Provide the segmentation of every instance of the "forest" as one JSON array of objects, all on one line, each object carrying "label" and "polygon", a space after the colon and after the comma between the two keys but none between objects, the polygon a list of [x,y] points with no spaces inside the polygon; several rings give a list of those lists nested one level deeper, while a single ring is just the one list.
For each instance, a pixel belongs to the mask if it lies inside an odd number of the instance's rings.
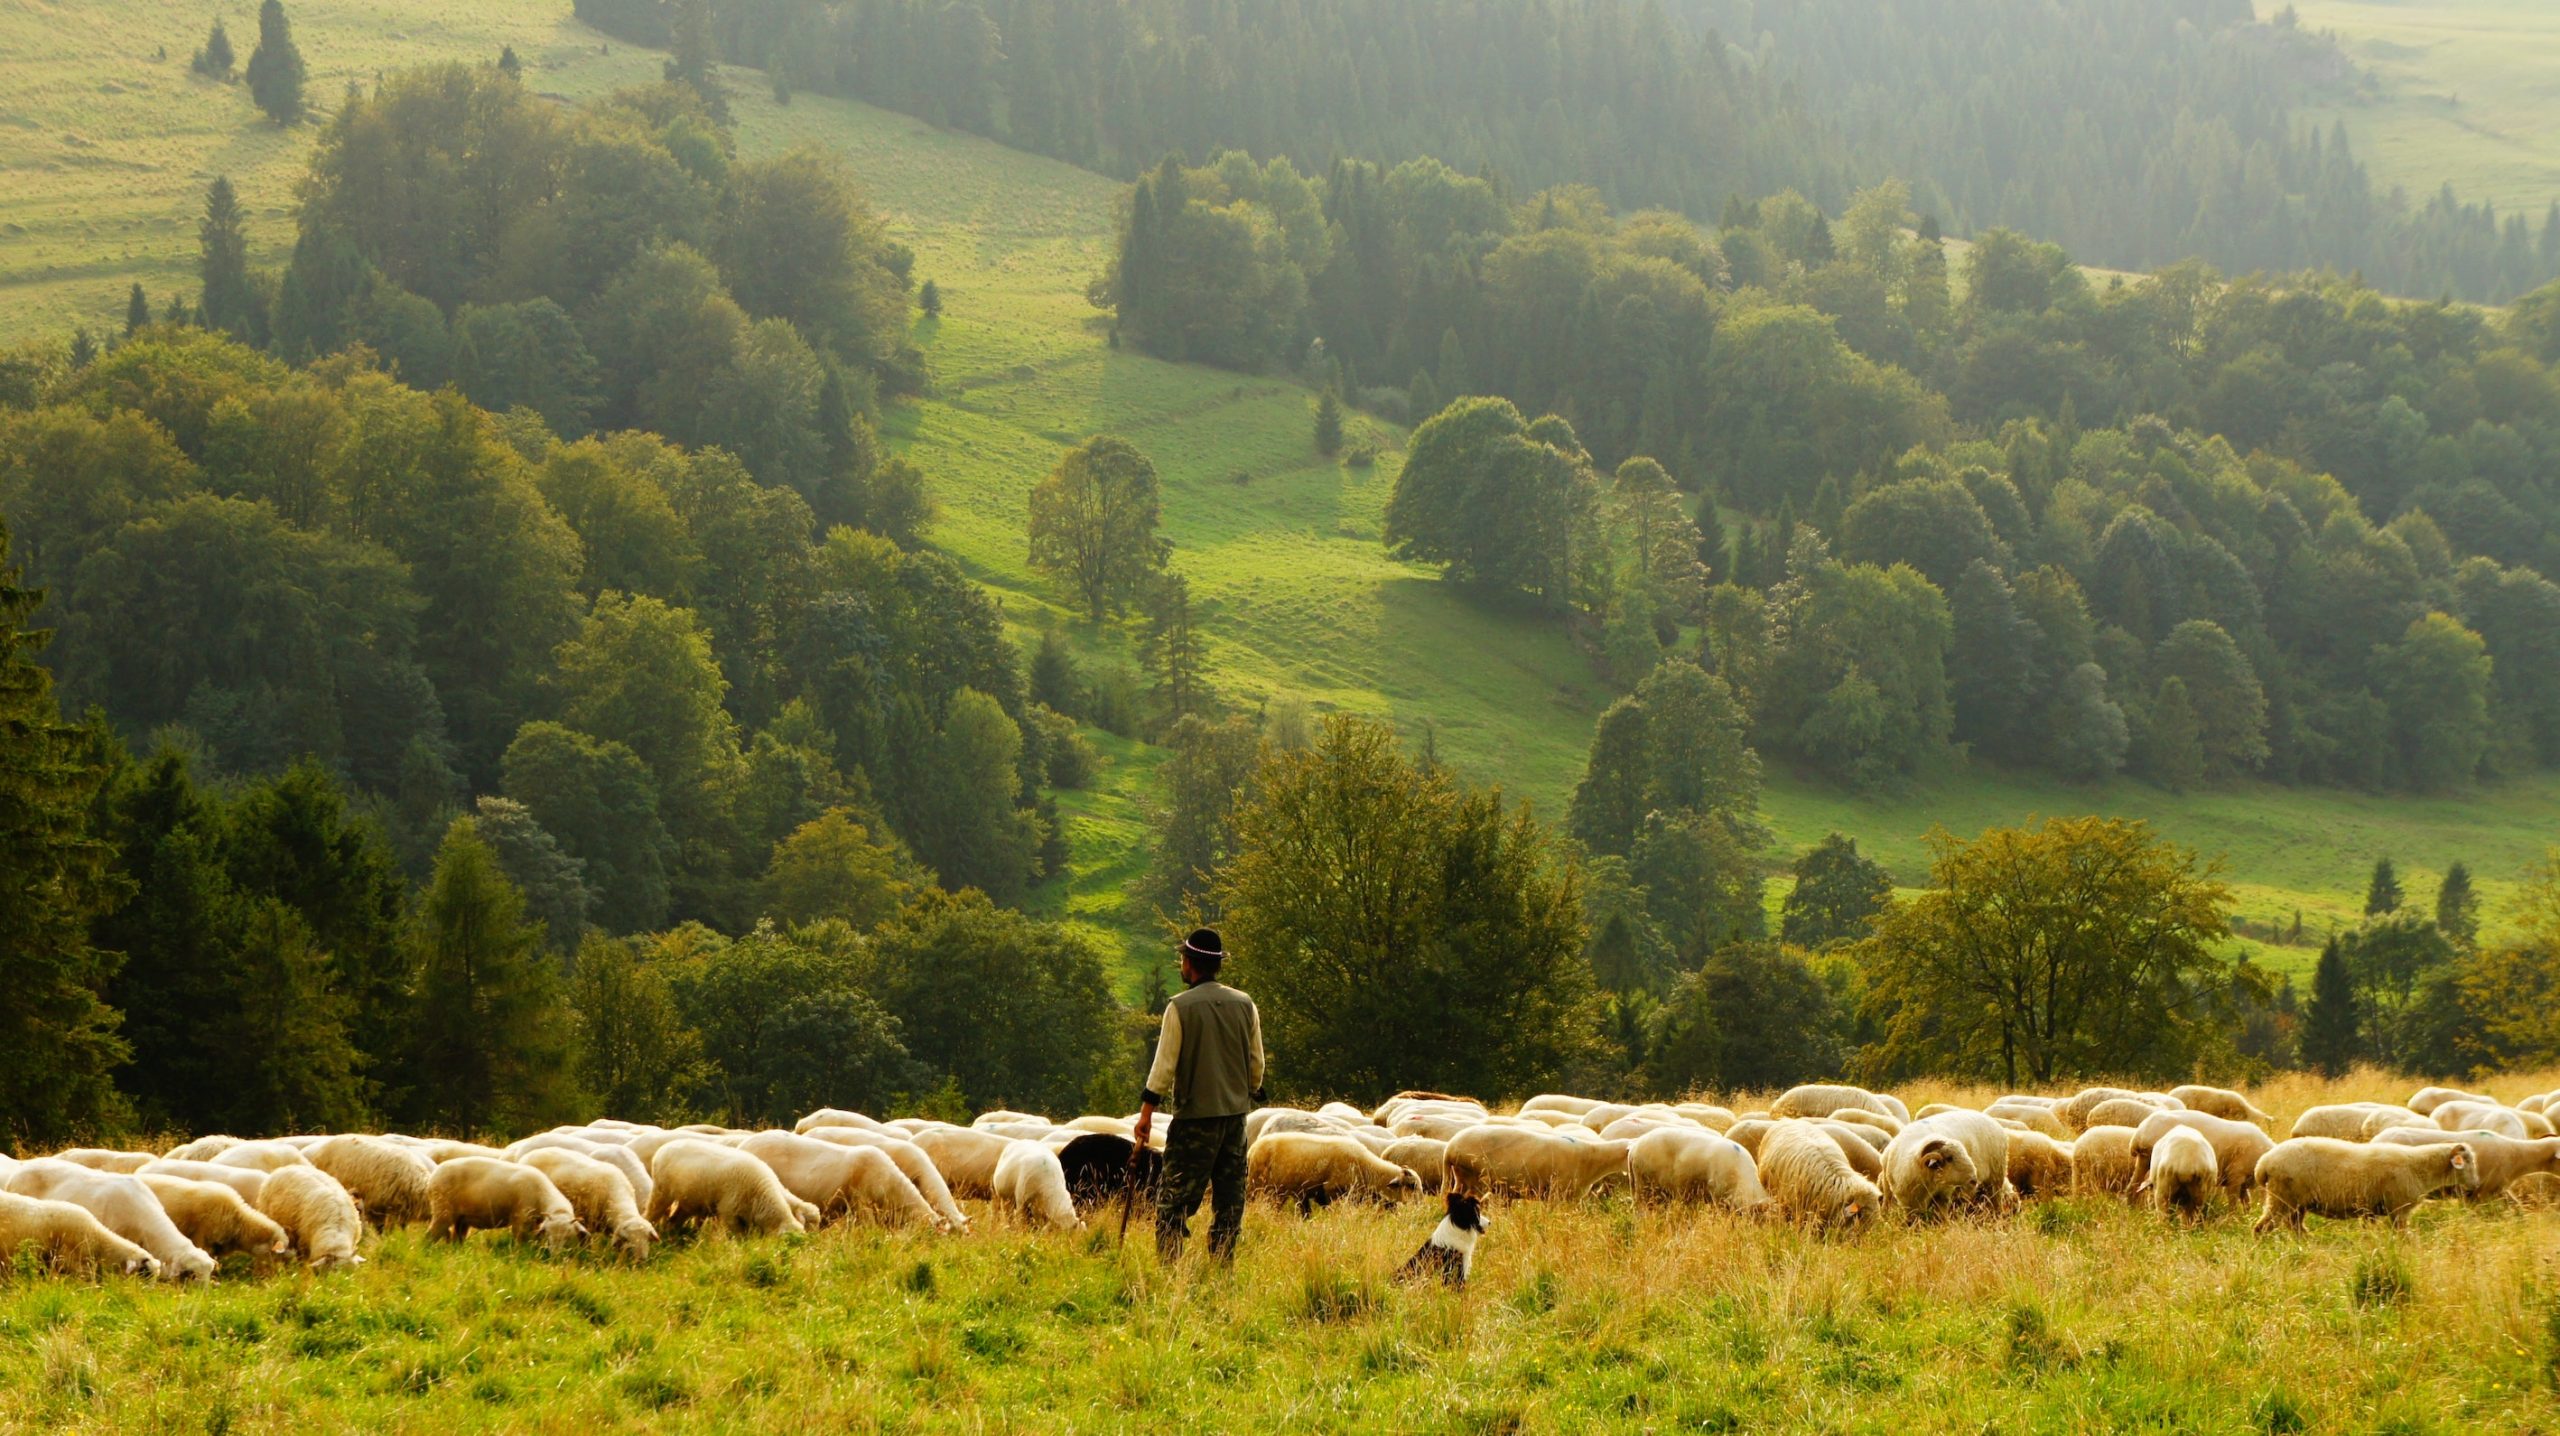
[{"label": "forest", "polygon": [[[1585,0],[1525,7],[1470,0],[1139,0],[963,0],[715,0],[708,22],[720,56],[767,70],[776,86],[842,94],[1128,177],[1173,151],[1199,157],[1233,149],[1315,170],[1344,157],[1386,165],[1429,156],[1525,192],[1588,183],[1616,208],[1664,207],[1711,220],[1731,201],[1793,188],[1834,209],[1865,185],[1898,176],[1951,234],[2011,227],[2064,243],[2091,263],[2141,269],[2198,256],[2230,272],[2333,268],[2400,294],[2503,301],[2560,276],[2560,212],[2504,215],[2445,189],[2419,197],[2376,189],[2340,130],[2303,124],[2297,112],[2356,90],[2356,70],[2329,38],[2304,30],[2287,8],[2261,20],[2246,0],[2002,0],[1952,9],[1925,1]],[[678,8],[662,0],[576,0],[580,18],[629,40],[667,44]]]}]

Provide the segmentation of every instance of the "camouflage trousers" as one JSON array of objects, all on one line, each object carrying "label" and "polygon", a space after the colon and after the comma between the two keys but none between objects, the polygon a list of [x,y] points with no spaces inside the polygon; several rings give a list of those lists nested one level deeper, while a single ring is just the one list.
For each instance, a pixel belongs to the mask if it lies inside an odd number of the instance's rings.
[{"label": "camouflage trousers", "polygon": [[1211,1195],[1210,1253],[1221,1260],[1232,1260],[1244,1213],[1247,1160],[1243,1115],[1173,1119],[1167,1132],[1157,1214],[1157,1237],[1160,1257],[1168,1263],[1180,1257],[1189,1233],[1190,1220],[1205,1192]]}]

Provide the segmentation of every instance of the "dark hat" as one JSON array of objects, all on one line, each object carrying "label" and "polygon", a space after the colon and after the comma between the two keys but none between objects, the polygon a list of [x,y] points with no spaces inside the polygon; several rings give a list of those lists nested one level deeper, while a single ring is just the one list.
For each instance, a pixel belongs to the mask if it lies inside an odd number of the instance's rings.
[{"label": "dark hat", "polygon": [[1215,930],[1202,928],[1191,932],[1182,942],[1182,952],[1193,959],[1195,964],[1206,970],[1214,971],[1223,961],[1225,954],[1221,938]]}]

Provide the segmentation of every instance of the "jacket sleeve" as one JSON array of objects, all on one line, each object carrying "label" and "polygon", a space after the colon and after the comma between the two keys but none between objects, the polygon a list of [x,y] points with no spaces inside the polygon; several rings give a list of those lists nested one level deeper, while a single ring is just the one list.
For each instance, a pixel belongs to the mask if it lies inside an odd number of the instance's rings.
[{"label": "jacket sleeve", "polygon": [[1257,1005],[1251,1009],[1249,1048],[1249,1087],[1252,1098],[1257,1105],[1262,1105],[1264,1098],[1266,1067],[1266,1058]]},{"label": "jacket sleeve", "polygon": [[[1170,1093],[1177,1073],[1181,1039],[1178,1009],[1168,1004],[1162,1014],[1159,1043],[1142,1094],[1142,1103],[1153,1103],[1162,1107]],[[1256,1045],[1256,1069],[1259,1070],[1259,1041],[1257,1032]]]}]

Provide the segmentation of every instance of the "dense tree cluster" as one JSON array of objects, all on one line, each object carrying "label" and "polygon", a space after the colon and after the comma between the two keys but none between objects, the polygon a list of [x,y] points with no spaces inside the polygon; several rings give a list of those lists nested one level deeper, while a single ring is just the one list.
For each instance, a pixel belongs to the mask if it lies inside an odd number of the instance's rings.
[{"label": "dense tree cluster", "polygon": [[1587,182],[1614,204],[1716,216],[1730,199],[1790,186],[1837,205],[1858,185],[1895,175],[1960,234],[2006,225],[2062,241],[2100,264],[2143,268],[2198,254],[2231,269],[2357,269],[2396,292],[2503,300],[2560,276],[2560,216],[2505,215],[2444,190],[2421,201],[2378,190],[2340,128],[2306,127],[2300,112],[2360,98],[2368,82],[2330,37],[2300,28],[2288,11],[2259,22],[2246,0],[1995,0],[1954,13],[1923,0],[1825,0],[1781,6],[1726,0],[1658,7],[1617,0],[1490,8],[1463,0],[1293,0],[1199,4],[1169,0],[781,0],[576,0],[581,19],[642,43],[670,44],[677,17],[709,8],[724,57],[769,69],[778,87],[837,92],[1107,172],[1133,177],[1168,153],[1244,152],[1313,167],[1347,156],[1389,165],[1428,155],[1529,188]]}]

